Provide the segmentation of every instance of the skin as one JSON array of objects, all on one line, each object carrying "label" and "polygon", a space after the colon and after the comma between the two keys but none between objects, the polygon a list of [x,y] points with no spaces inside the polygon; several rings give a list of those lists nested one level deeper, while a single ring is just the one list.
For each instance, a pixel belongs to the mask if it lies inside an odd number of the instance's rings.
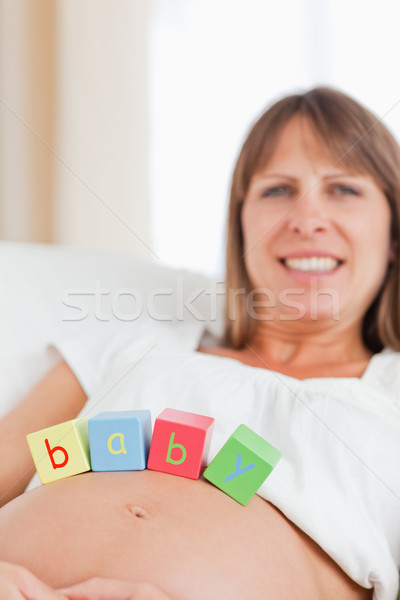
[{"label": "skin", "polygon": [[[64,589],[97,576],[137,583],[146,582],[175,600],[202,600],[206,598],[237,600],[252,598],[307,600],[365,600],[371,598],[371,591],[358,587],[319,546],[270,503],[255,495],[245,508],[203,479],[193,480],[148,470],[132,472],[89,472],[39,487],[18,497],[0,510],[0,539],[12,540],[12,544],[0,544],[0,561],[20,564],[53,589]],[[90,583],[93,594],[87,598],[97,598]]]},{"label": "skin", "polygon": [[[369,175],[362,173],[351,173],[340,163],[336,165],[327,157],[305,119],[295,115],[284,127],[276,149],[269,163],[252,177],[241,213],[245,263],[253,288],[267,288],[270,298],[276,298],[275,307],[257,307],[256,329],[241,351],[211,350],[214,354],[225,354],[255,366],[261,366],[299,378],[329,376],[361,376],[372,355],[362,342],[361,323],[366,311],[378,292],[393,254],[390,241],[390,207],[383,192]],[[288,257],[301,250],[325,250],[345,261],[337,272],[309,282],[298,282],[277,258]],[[266,294],[253,297],[269,305]],[[316,295],[315,290],[327,289],[329,293]],[[299,305],[295,308],[289,306],[295,302]]]}]

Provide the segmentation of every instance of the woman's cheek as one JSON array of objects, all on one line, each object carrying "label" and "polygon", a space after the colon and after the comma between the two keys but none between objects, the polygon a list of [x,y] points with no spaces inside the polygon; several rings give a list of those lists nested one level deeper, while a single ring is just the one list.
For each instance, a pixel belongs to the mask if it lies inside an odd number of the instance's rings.
[{"label": "woman's cheek", "polygon": [[249,242],[253,244],[263,239],[269,238],[271,234],[275,232],[278,225],[281,227],[285,214],[277,211],[257,210],[252,213],[245,224],[244,233]]}]

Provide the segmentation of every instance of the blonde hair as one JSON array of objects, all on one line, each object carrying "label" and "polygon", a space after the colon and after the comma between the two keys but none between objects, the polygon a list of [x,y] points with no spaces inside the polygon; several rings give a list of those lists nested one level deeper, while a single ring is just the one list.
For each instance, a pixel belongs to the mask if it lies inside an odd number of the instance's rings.
[{"label": "blonde hair", "polygon": [[[226,255],[225,304],[225,320],[224,345],[238,349],[251,337],[255,323],[248,313],[246,299],[252,288],[245,266],[241,217],[241,210],[253,175],[267,164],[273,153],[280,134],[287,122],[295,115],[305,117],[330,158],[335,161],[339,160],[348,168],[356,172],[368,173],[385,194],[391,210],[391,238],[394,243],[395,260],[388,265],[387,273],[377,295],[364,316],[362,330],[363,342],[373,353],[380,352],[384,346],[400,352],[400,259],[398,242],[400,229],[400,148],[388,129],[372,113],[346,94],[328,87],[317,87],[305,93],[287,96],[272,105],[255,123],[242,147],[233,173],[228,214]],[[235,294],[232,301],[232,293],[236,289],[244,292]]]}]

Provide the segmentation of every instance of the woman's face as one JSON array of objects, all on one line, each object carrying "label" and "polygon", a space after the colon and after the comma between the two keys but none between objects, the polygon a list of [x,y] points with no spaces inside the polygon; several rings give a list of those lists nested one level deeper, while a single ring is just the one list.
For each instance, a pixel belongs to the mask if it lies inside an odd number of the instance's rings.
[{"label": "woman's face", "polygon": [[244,260],[253,288],[266,288],[266,293],[257,299],[264,301],[264,308],[256,310],[268,316],[264,320],[345,320],[353,322],[361,320],[377,293],[385,275],[390,256],[390,208],[385,195],[369,175],[351,173],[339,163],[335,166],[315,139],[306,121],[295,116],[284,127],[273,155],[266,167],[252,177],[242,210],[242,227],[244,239]]}]

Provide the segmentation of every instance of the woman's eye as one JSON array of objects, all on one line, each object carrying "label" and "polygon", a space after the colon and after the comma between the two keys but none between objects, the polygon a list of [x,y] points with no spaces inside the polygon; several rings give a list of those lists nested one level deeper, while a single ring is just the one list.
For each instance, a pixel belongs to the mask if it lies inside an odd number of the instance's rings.
[{"label": "woman's eye", "polygon": [[283,186],[274,186],[276,187],[269,188],[263,191],[262,193],[262,197],[270,197],[283,196],[289,194],[290,190],[287,187]]},{"label": "woman's eye", "polygon": [[337,195],[359,195],[358,191],[357,190],[350,186],[344,185],[338,185],[333,188],[332,192]]}]

